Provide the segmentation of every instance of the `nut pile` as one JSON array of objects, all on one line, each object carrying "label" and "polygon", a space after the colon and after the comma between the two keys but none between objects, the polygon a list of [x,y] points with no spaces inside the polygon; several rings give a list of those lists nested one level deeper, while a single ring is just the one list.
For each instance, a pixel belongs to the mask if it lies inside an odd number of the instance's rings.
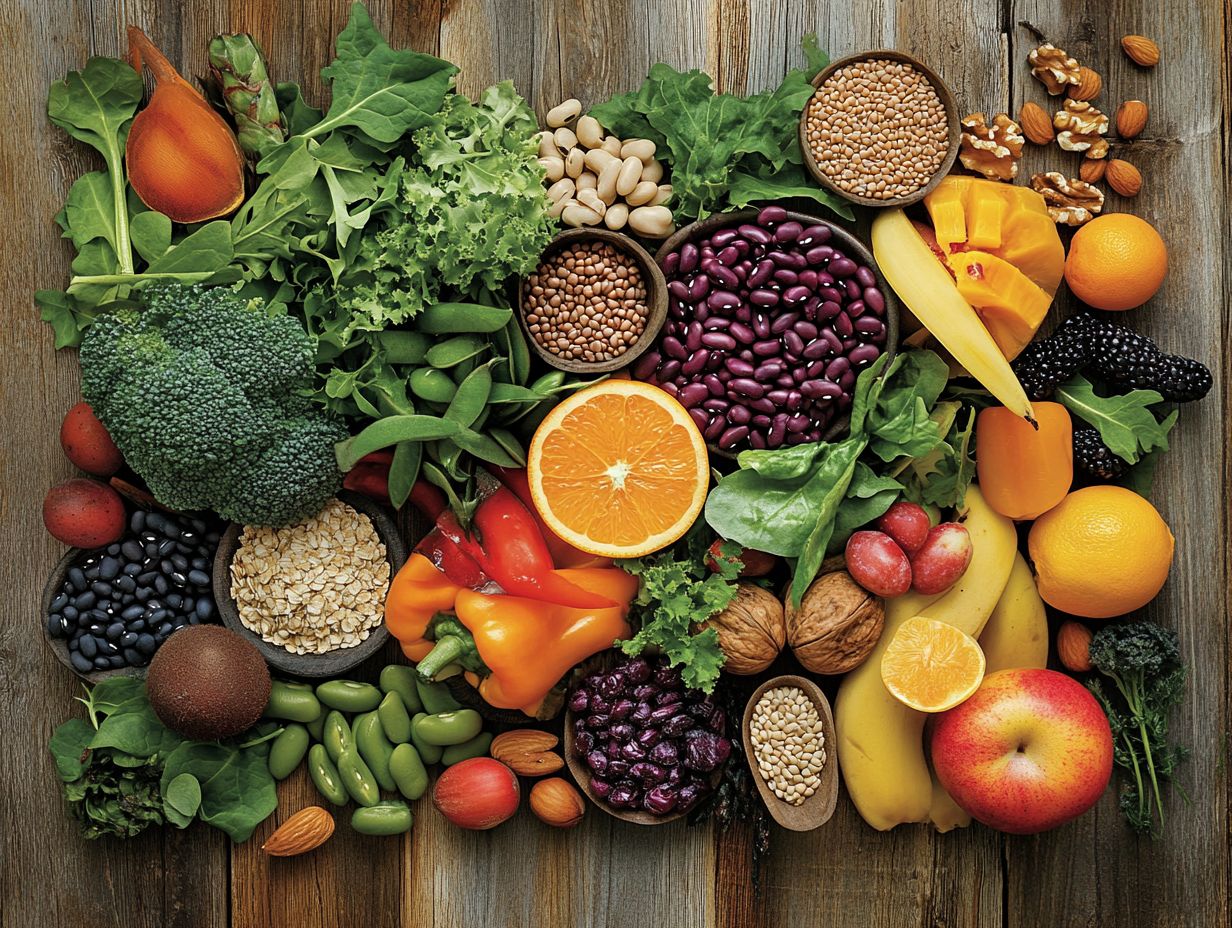
[{"label": "nut pile", "polygon": [[243,626],[295,654],[319,653],[358,646],[383,619],[384,601],[390,575],[385,546],[368,517],[334,498],[316,515],[298,524],[279,529],[249,525],[244,527],[231,567],[231,591]]},{"label": "nut pile", "polygon": [[640,266],[629,254],[608,243],[572,243],[547,257],[527,280],[524,309],[528,331],[538,344],[549,352],[567,360],[598,362],[613,360],[626,353],[644,332],[649,312],[646,286]]},{"label": "nut pile", "polygon": [[927,185],[943,162],[948,146],[948,129],[945,108],[930,81],[908,63],[872,57],[837,69],[817,89],[806,109],[806,139],[817,166],[836,187],[852,195],[879,200],[890,200],[909,195]]},{"label": "nut pile", "polygon": [[815,793],[820,785],[820,773],[826,762],[823,726],[816,707],[810,698],[798,687],[784,686],[767,690],[755,706],[750,723],[751,738],[760,775],[777,797],[792,805],[800,805]]}]

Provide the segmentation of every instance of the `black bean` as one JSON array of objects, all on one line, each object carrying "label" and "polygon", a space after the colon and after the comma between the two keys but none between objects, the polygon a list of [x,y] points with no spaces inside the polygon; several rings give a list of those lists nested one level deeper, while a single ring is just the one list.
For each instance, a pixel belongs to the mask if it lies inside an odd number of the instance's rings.
[{"label": "black bean", "polygon": [[174,571],[169,576],[170,582],[181,588],[186,587],[189,581],[186,575],[178,571]]},{"label": "black bean", "polygon": [[108,658],[109,669],[122,669],[127,665],[122,654],[117,653]]},{"label": "black bean", "polygon": [[138,602],[145,602],[151,598],[155,593],[154,589],[144,588],[138,588],[133,595]]},{"label": "black bean", "polygon": [[141,655],[134,649],[131,646],[123,648],[122,653],[125,663],[131,666],[140,663],[142,659]]},{"label": "black bean", "polygon": [[106,625],[99,623],[93,622],[87,626],[85,630],[96,637],[104,635]]},{"label": "black bean", "polygon": [[189,559],[182,554],[175,553],[170,556],[171,562],[176,570],[186,573],[189,569]]},{"label": "black bean", "polygon": [[93,563],[84,569],[83,573],[87,581],[93,582],[99,578],[99,566],[95,563]]},{"label": "black bean", "polygon": [[79,649],[80,635],[76,635],[68,641],[67,646],[70,651],[78,651]]},{"label": "black bean", "polygon": [[79,652],[70,652],[70,661],[75,670],[81,673],[88,673],[95,669],[95,665],[93,661],[83,655]]},{"label": "black bean", "polygon": [[157,646],[154,636],[147,633],[138,636],[135,647],[142,654],[147,656],[153,653]]},{"label": "black bean", "polygon": [[47,618],[46,622],[47,632],[50,637],[61,637],[66,633],[67,629],[63,616],[58,613],[50,613]]},{"label": "black bean", "polygon": [[142,573],[144,569],[140,559],[135,561],[124,566],[122,573],[124,576],[135,577]]},{"label": "black bean", "polygon": [[121,612],[121,618],[125,621],[131,621],[139,618],[144,614],[145,608],[139,604],[135,604],[127,607]]},{"label": "black bean", "polygon": [[210,565],[209,559],[205,557],[193,557],[189,563],[191,569],[202,570],[208,572]]},{"label": "black bean", "polygon": [[145,543],[143,547],[143,554],[145,558],[158,558],[158,545],[156,541],[150,540]]},{"label": "black bean", "polygon": [[67,594],[61,592],[54,597],[50,604],[50,609],[57,612],[64,608],[69,602],[69,598]]},{"label": "black bean", "polygon": [[114,641],[120,638],[125,633],[125,628],[123,622],[116,622],[107,626],[105,633],[108,640]]},{"label": "black bean", "polygon": [[144,510],[138,509],[132,513],[129,522],[129,528],[135,533],[139,533],[144,529],[147,514]]},{"label": "black bean", "polygon": [[91,590],[86,591],[78,594],[74,601],[74,605],[81,610],[91,609],[97,601],[97,594]]},{"label": "black bean", "polygon": [[142,618],[138,618],[129,622],[125,625],[129,631],[140,633],[146,631],[146,621]]},{"label": "black bean", "polygon": [[189,618],[182,616],[177,616],[172,619],[173,629],[178,629],[190,624]]},{"label": "black bean", "polygon": [[138,635],[130,631],[127,631],[119,637],[119,644],[123,647],[130,647],[134,645],[138,639]]},{"label": "black bean", "polygon": [[121,563],[115,556],[110,556],[103,559],[100,564],[100,579],[107,581],[111,580],[118,576],[121,568]]},{"label": "black bean", "polygon": [[165,621],[160,624],[157,630],[157,634],[165,638],[168,635],[173,631],[175,626],[169,621]]},{"label": "black bean", "polygon": [[85,590],[87,586],[87,582],[83,571],[78,567],[71,567],[67,575],[69,582],[75,590]]},{"label": "black bean", "polygon": [[134,578],[130,576],[120,576],[112,586],[124,593],[132,593],[136,588],[136,582]]},{"label": "black bean", "polygon": [[170,610],[166,609],[156,602],[151,602],[145,615],[146,621],[151,624],[162,622],[170,615]]},{"label": "black bean", "polygon": [[110,584],[104,581],[98,580],[91,583],[91,591],[97,596],[101,598],[106,598],[112,596],[112,588]]},{"label": "black bean", "polygon": [[156,512],[149,512],[146,520],[146,524],[150,530],[161,533],[167,531],[167,519],[162,513]]},{"label": "black bean", "polygon": [[160,575],[155,577],[154,584],[155,591],[160,595],[164,595],[169,591],[170,587],[166,577]]},{"label": "black bean", "polygon": [[189,598],[179,593],[172,593],[167,595],[164,599],[165,604],[172,609],[178,609],[181,607],[185,600]]},{"label": "black bean", "polygon": [[76,625],[80,629],[86,629],[91,627],[93,623],[93,620],[88,612],[80,615],[74,620]]}]

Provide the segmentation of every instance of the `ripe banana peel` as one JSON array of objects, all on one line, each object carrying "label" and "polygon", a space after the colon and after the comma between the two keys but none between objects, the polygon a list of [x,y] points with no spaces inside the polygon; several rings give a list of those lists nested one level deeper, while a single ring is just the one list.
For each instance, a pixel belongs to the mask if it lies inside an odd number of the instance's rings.
[{"label": "ripe banana peel", "polygon": [[972,561],[954,588],[937,597],[924,597],[911,593],[887,601],[885,629],[869,658],[841,682],[834,708],[839,763],[848,792],[865,822],[881,831],[903,823],[928,821],[933,807],[933,784],[924,753],[923,734],[926,714],[909,708],[890,695],[881,678],[881,658],[897,630],[909,618],[920,615],[948,623],[978,637],[1007,585],[1017,552],[1017,538],[1013,522],[990,509],[975,486],[967,491],[965,521],[972,542]]}]

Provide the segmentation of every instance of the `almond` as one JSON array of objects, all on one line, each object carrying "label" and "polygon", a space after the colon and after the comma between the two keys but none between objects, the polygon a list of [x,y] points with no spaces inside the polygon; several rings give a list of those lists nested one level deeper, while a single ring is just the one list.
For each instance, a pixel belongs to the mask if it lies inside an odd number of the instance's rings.
[{"label": "almond", "polygon": [[1098,97],[1102,89],[1102,80],[1099,74],[1090,68],[1084,66],[1079,69],[1079,82],[1068,86],[1067,95],[1072,99],[1082,101],[1091,101]]},{"label": "almond", "polygon": [[1122,139],[1131,139],[1137,136],[1143,131],[1148,117],[1149,111],[1147,104],[1140,100],[1129,100],[1121,104],[1116,113],[1115,118],[1117,133]]},{"label": "almond", "polygon": [[517,729],[498,735],[492,742],[489,753],[491,757],[507,765],[519,776],[535,777],[553,773],[561,769],[564,764],[563,758],[552,750],[560,740],[553,734],[533,729]]},{"label": "almond", "polygon": [[1072,672],[1086,672],[1092,669],[1089,654],[1089,647],[1094,634],[1083,624],[1073,621],[1065,621],[1059,629],[1056,640],[1057,655],[1063,665]]},{"label": "almond", "polygon": [[1055,136],[1051,117],[1039,106],[1032,102],[1025,102],[1021,108],[1019,118],[1019,125],[1026,137],[1033,143],[1039,145],[1048,145],[1053,141]]},{"label": "almond", "polygon": [[1139,193],[1142,185],[1142,177],[1140,172],[1132,163],[1119,159],[1110,159],[1105,174],[1106,181],[1113,190],[1124,197],[1134,197]]},{"label": "almond", "polygon": [[1141,35],[1127,35],[1120,40],[1122,48],[1126,55],[1138,65],[1147,68],[1153,67],[1160,61],[1161,53],[1159,47],[1153,40]]},{"label": "almond", "polygon": [[542,821],[551,826],[562,828],[570,828],[579,824],[584,816],[585,810],[584,800],[576,788],[563,779],[554,777],[539,781],[531,788],[529,802],[533,813]]},{"label": "almond", "polygon": [[271,856],[284,857],[294,856],[311,851],[323,844],[334,833],[335,825],[333,817],[324,809],[318,806],[309,806],[292,815],[272,833],[262,846],[262,850]]},{"label": "almond", "polygon": [[1107,160],[1087,158],[1080,164],[1079,176],[1081,180],[1089,184],[1097,183],[1103,179],[1107,165]]}]

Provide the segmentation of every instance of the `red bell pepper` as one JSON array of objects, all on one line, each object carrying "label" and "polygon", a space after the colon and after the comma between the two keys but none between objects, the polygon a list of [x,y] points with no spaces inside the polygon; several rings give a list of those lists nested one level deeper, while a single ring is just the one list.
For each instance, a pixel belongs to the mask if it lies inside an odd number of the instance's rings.
[{"label": "red bell pepper", "polygon": [[538,526],[557,568],[572,568],[610,565],[611,559],[598,558],[594,555],[576,548],[556,535],[547,525],[537,511],[531,492],[526,470],[522,468],[504,468],[491,465],[487,469],[516,495],[530,513]]},{"label": "red bell pepper", "polygon": [[361,458],[350,471],[345,474],[343,481],[344,488],[361,494],[390,506],[388,486],[388,477],[393,458],[393,450],[383,449],[368,454]]}]

